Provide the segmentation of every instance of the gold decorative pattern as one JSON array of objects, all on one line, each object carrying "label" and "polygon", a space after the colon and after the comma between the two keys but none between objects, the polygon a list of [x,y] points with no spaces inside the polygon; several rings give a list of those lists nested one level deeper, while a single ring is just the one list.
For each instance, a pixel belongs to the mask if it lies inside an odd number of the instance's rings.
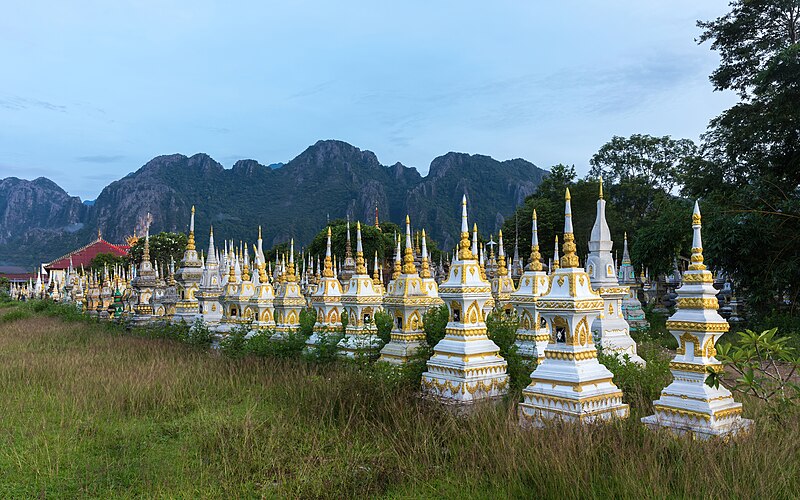
[{"label": "gold decorative pattern", "polygon": [[717,310],[719,306],[719,302],[716,298],[694,297],[683,297],[677,299],[677,307],[680,309],[702,309]]},{"label": "gold decorative pattern", "polygon": [[729,325],[727,322],[719,323],[691,322],[687,321],[670,321],[668,320],[665,327],[670,330],[685,330],[699,332],[703,332],[724,333],[728,331]]},{"label": "gold decorative pattern", "polygon": [[671,369],[696,373],[706,373],[710,370],[716,373],[722,373],[724,369],[722,364],[699,364],[671,361],[669,367]]}]

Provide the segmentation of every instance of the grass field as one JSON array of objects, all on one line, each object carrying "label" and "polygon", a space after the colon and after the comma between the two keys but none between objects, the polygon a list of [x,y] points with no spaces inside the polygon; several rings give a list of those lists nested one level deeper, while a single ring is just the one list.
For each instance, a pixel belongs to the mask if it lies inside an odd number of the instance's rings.
[{"label": "grass field", "polygon": [[746,401],[745,414],[756,421],[753,434],[730,443],[693,442],[646,430],[637,420],[648,413],[650,402],[632,391],[632,417],[626,421],[587,427],[559,425],[529,432],[518,428],[514,397],[495,405],[480,406],[469,416],[458,416],[420,398],[415,390],[349,363],[314,365],[305,361],[256,358],[231,359],[175,342],[124,335],[105,326],[50,317],[19,315],[0,322],[0,497],[353,497],[357,496],[486,498],[507,497],[581,498],[594,497],[642,498],[650,497],[781,498],[800,495],[800,423],[797,418],[774,422],[756,402]]}]

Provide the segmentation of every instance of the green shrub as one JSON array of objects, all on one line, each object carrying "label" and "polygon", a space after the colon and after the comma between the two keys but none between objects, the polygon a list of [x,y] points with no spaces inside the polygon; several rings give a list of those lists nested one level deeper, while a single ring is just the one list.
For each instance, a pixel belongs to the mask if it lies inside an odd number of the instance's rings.
[{"label": "green shrub", "polygon": [[518,348],[515,344],[516,334],[519,324],[519,318],[515,315],[508,316],[502,311],[494,311],[486,319],[488,336],[500,349],[500,354],[508,364],[507,369],[510,380],[510,386],[513,394],[530,384],[530,375],[533,369],[533,364],[518,354]]},{"label": "green shrub", "polygon": [[32,317],[33,313],[27,309],[18,307],[6,312],[0,317],[0,321],[2,323],[15,321]]},{"label": "green shrub", "polygon": [[252,323],[241,323],[243,324],[238,324],[226,335],[222,339],[219,344],[220,350],[222,353],[229,357],[236,358],[243,356],[248,353],[246,348],[248,341],[247,336],[252,332]]},{"label": "green shrub", "polygon": [[[731,390],[757,398],[765,402],[773,416],[780,419],[787,416],[787,410],[795,410],[800,404],[800,384],[793,378],[800,365],[800,357],[795,349],[789,345],[790,337],[777,335],[777,327],[758,333],[748,329],[737,334],[738,338],[736,343],[723,342],[717,345],[716,358],[738,375],[737,379],[728,381]],[[706,380],[707,385],[718,387],[721,381],[727,378],[724,373],[710,371]]]},{"label": "green shrub", "polygon": [[383,311],[377,311],[374,316],[374,322],[376,326],[378,336],[384,345],[390,342],[391,338],[391,331],[393,327],[393,321],[391,316],[387,313]]},{"label": "green shrub", "polygon": [[302,335],[307,339],[312,335],[314,326],[316,325],[317,314],[314,308],[309,307],[301,310],[299,316],[299,327],[298,332]]},{"label": "green shrub", "polygon": [[202,348],[207,348],[211,346],[213,342],[214,336],[203,319],[204,318],[197,318],[188,331],[185,340],[187,344]]},{"label": "green shrub", "polygon": [[623,400],[632,406],[648,412],[652,411],[652,402],[659,397],[661,392],[671,381],[671,374],[669,370],[669,363],[672,356],[655,342],[639,344],[637,352],[646,362],[646,366],[643,367],[633,362],[625,355],[621,358],[616,355],[605,353],[598,345],[598,360],[614,374],[614,382],[623,393]]},{"label": "green shrub", "polygon": [[327,332],[319,335],[319,342],[311,349],[307,352],[306,357],[311,361],[321,363],[329,363],[337,359],[339,351],[338,343],[344,338],[344,334],[341,332]]},{"label": "green shrub", "polygon": [[444,338],[447,324],[449,321],[449,311],[446,305],[439,306],[430,308],[423,316],[423,328],[428,346],[433,347]]}]

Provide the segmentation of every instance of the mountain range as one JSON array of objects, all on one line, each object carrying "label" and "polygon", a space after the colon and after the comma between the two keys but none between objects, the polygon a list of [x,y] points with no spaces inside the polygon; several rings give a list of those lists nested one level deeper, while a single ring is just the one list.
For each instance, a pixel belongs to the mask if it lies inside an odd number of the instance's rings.
[{"label": "mountain range", "polygon": [[263,226],[266,247],[295,238],[298,245],[307,244],[329,219],[344,217],[373,223],[376,205],[381,219],[401,224],[408,213],[415,228],[423,227],[444,248],[455,246],[460,228],[460,199],[466,193],[470,203],[470,223],[477,222],[482,232],[496,232],[502,223],[527,196],[533,193],[548,172],[523,159],[499,161],[487,156],[451,152],[433,159],[426,177],[400,163],[384,167],[373,152],[339,141],[322,139],[285,164],[262,165],[254,160],[239,160],[229,170],[203,152],[189,157],[179,154],[157,156],[136,171],[106,186],[94,201],[86,204],[77,197],[72,197],[50,179],[40,178],[30,181],[11,177],[0,180],[0,264],[32,266],[55,258],[94,239],[98,230],[110,242],[121,242],[138,227],[140,233],[145,214],[152,214],[151,232],[187,230],[191,205],[196,205],[196,232],[200,249],[206,247],[208,227],[213,224],[217,239],[254,240],[258,224]]}]

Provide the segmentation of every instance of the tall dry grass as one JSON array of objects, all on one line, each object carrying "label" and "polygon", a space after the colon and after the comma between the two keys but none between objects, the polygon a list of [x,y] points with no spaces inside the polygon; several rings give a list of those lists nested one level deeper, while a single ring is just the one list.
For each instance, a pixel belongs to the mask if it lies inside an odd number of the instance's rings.
[{"label": "tall dry grass", "polygon": [[479,406],[463,417],[419,398],[417,392],[347,364],[313,365],[304,361],[261,358],[229,359],[174,342],[112,334],[101,325],[63,322],[55,318],[33,317],[0,324],[0,497],[40,496],[255,497],[346,497],[383,495],[393,497],[616,497],[629,498],[694,497],[715,498],[792,497],[800,491],[800,424],[796,418],[777,423],[768,419],[754,402],[746,406],[747,415],[757,420],[753,434],[729,443],[693,442],[646,430],[637,421],[650,402],[634,401],[632,419],[596,426],[555,425],[539,430],[521,430],[517,421],[514,396],[501,404]]}]

